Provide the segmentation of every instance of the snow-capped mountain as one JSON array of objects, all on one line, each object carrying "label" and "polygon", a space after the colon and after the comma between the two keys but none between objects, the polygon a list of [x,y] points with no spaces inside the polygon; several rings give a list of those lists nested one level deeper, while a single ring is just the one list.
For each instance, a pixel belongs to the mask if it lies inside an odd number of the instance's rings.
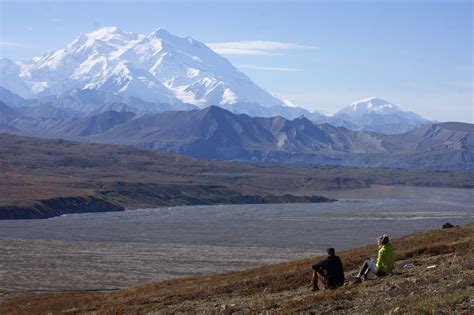
[{"label": "snow-capped mountain", "polygon": [[20,66],[16,63],[6,58],[0,60],[0,86],[14,92],[15,93],[24,97],[28,97],[32,95],[31,90],[20,76]]},{"label": "snow-capped mountain", "polygon": [[135,96],[147,101],[173,104],[178,103],[186,103],[203,107],[211,105],[230,105],[238,103],[255,103],[266,107],[285,106],[284,102],[253,83],[250,78],[235,68],[228,60],[214,52],[204,44],[194,39],[175,36],[163,29],[159,29],[148,35],[121,32],[117,27],[106,27],[90,33],[82,35],[63,48],[25,62],[16,62],[6,59],[0,61],[1,85],[23,97],[39,97],[64,94],[73,89],[94,89],[125,96]]},{"label": "snow-capped mountain", "polygon": [[375,97],[372,97],[364,99],[355,102],[348,106],[340,110],[337,114],[345,114],[350,115],[354,117],[361,117],[369,113],[374,113],[382,115],[388,115],[402,112],[397,106],[383,99]]},{"label": "snow-capped mountain", "polygon": [[340,125],[349,123],[359,127],[360,130],[364,130],[373,131],[390,134],[402,133],[413,129],[421,125],[431,123],[420,116],[412,112],[403,111],[395,105],[380,98],[373,97],[357,101],[335,113],[328,122],[336,125]]}]

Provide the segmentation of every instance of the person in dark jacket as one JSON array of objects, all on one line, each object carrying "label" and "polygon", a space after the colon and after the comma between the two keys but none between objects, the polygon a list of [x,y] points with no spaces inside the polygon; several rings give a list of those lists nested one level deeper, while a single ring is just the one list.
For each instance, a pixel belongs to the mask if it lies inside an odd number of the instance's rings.
[{"label": "person in dark jacket", "polygon": [[319,290],[318,281],[319,280],[323,283],[326,288],[331,289],[335,289],[343,285],[345,280],[344,275],[343,266],[340,258],[335,255],[335,248],[327,248],[328,257],[323,260],[317,263],[312,266],[313,271],[313,275],[311,283],[311,288],[314,292]]}]

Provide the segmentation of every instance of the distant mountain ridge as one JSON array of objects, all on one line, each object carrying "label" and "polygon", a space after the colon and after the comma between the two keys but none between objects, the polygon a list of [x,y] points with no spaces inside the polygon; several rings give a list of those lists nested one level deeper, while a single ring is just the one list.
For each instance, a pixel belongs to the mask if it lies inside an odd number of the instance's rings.
[{"label": "distant mountain ridge", "polygon": [[474,171],[474,125],[457,123],[434,124],[423,126],[403,134],[387,135],[372,132],[352,131],[342,127],[337,127],[327,124],[316,124],[304,117],[289,120],[279,116],[269,118],[261,117],[251,117],[245,114],[236,114],[219,107],[213,106],[199,110],[183,111],[168,111],[159,113],[106,110],[85,116],[59,117],[46,117],[31,115],[29,111],[20,112],[4,104],[2,111],[15,113],[7,123],[0,126],[0,130],[19,134],[93,142],[131,145],[147,149],[160,150],[187,155],[203,159],[340,165],[368,167],[392,167],[443,170]]},{"label": "distant mountain ridge", "polygon": [[[431,122],[413,113],[400,110],[394,105],[384,100],[376,98],[371,98],[367,100],[357,102],[333,115],[329,116],[317,111],[311,113],[303,108],[281,106],[265,107],[261,105],[250,103],[239,103],[228,105],[219,106],[238,114],[247,114],[254,117],[270,117],[281,116],[291,120],[303,116],[317,123],[327,123],[339,127],[339,126],[358,131],[371,131],[388,134],[402,133]],[[0,87],[0,99],[13,107],[34,107],[46,104],[69,111],[77,112],[76,114],[84,116],[108,110],[138,112],[160,112],[174,110],[186,110],[199,109],[195,106],[190,104],[173,104],[145,101],[137,97],[117,95],[105,91],[86,89],[74,89],[60,95],[48,96],[37,99],[25,99],[13,93],[4,87]],[[365,101],[387,104],[391,104],[391,110],[387,114],[376,105],[362,110],[353,111],[354,105]]]}]

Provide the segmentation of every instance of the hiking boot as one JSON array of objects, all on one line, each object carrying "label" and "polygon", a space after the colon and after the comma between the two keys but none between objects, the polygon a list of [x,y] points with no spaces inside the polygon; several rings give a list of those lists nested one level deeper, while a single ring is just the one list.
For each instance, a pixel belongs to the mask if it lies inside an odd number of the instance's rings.
[{"label": "hiking boot", "polygon": [[319,287],[317,283],[316,284],[310,283],[308,286],[308,288],[312,291],[319,291]]},{"label": "hiking boot", "polygon": [[311,291],[319,291],[320,290],[318,285],[314,285],[316,286],[312,286]]},{"label": "hiking boot", "polygon": [[358,284],[362,282],[362,280],[360,278],[356,277],[355,277],[352,282],[354,284]]}]

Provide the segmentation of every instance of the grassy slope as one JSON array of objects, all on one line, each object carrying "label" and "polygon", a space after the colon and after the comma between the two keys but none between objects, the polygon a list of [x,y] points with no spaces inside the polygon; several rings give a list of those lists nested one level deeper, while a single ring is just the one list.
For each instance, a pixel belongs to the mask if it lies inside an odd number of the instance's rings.
[{"label": "grassy slope", "polygon": [[123,146],[78,143],[61,140],[50,140],[22,137],[5,134],[0,134],[0,206],[28,206],[40,200],[56,197],[81,196],[95,196],[128,208],[192,204],[195,198],[204,198],[210,203],[229,203],[243,195],[257,195],[261,196],[290,194],[297,195],[312,195],[326,191],[367,187],[371,185],[401,185],[435,187],[474,187],[472,181],[472,173],[431,172],[410,170],[380,169],[364,169],[345,167],[333,167],[286,165],[256,165],[239,163],[212,161],[202,161],[182,156],[155,151],[149,151]]},{"label": "grassy slope", "polygon": [[[233,273],[180,279],[145,285],[112,293],[94,293],[80,292],[49,294],[26,294],[14,295],[4,294],[0,306],[0,314],[63,313],[73,314],[77,313],[94,312],[101,314],[120,314],[147,313],[156,311],[167,312],[242,312],[249,313],[272,311],[284,313],[299,311],[355,313],[430,313],[434,311],[456,311],[468,313],[474,311],[472,302],[474,279],[474,264],[472,257],[474,234],[474,223],[464,227],[423,232],[400,238],[393,241],[396,253],[396,274],[382,278],[373,279],[358,285],[348,285],[333,291],[310,292],[306,287],[309,281],[311,264],[320,257]],[[346,272],[346,276],[350,277],[365,258],[374,255],[376,247],[372,245],[339,253],[343,261]],[[409,270],[401,268],[406,263],[413,263],[415,267]],[[437,265],[432,269],[426,269],[431,265]]]}]

